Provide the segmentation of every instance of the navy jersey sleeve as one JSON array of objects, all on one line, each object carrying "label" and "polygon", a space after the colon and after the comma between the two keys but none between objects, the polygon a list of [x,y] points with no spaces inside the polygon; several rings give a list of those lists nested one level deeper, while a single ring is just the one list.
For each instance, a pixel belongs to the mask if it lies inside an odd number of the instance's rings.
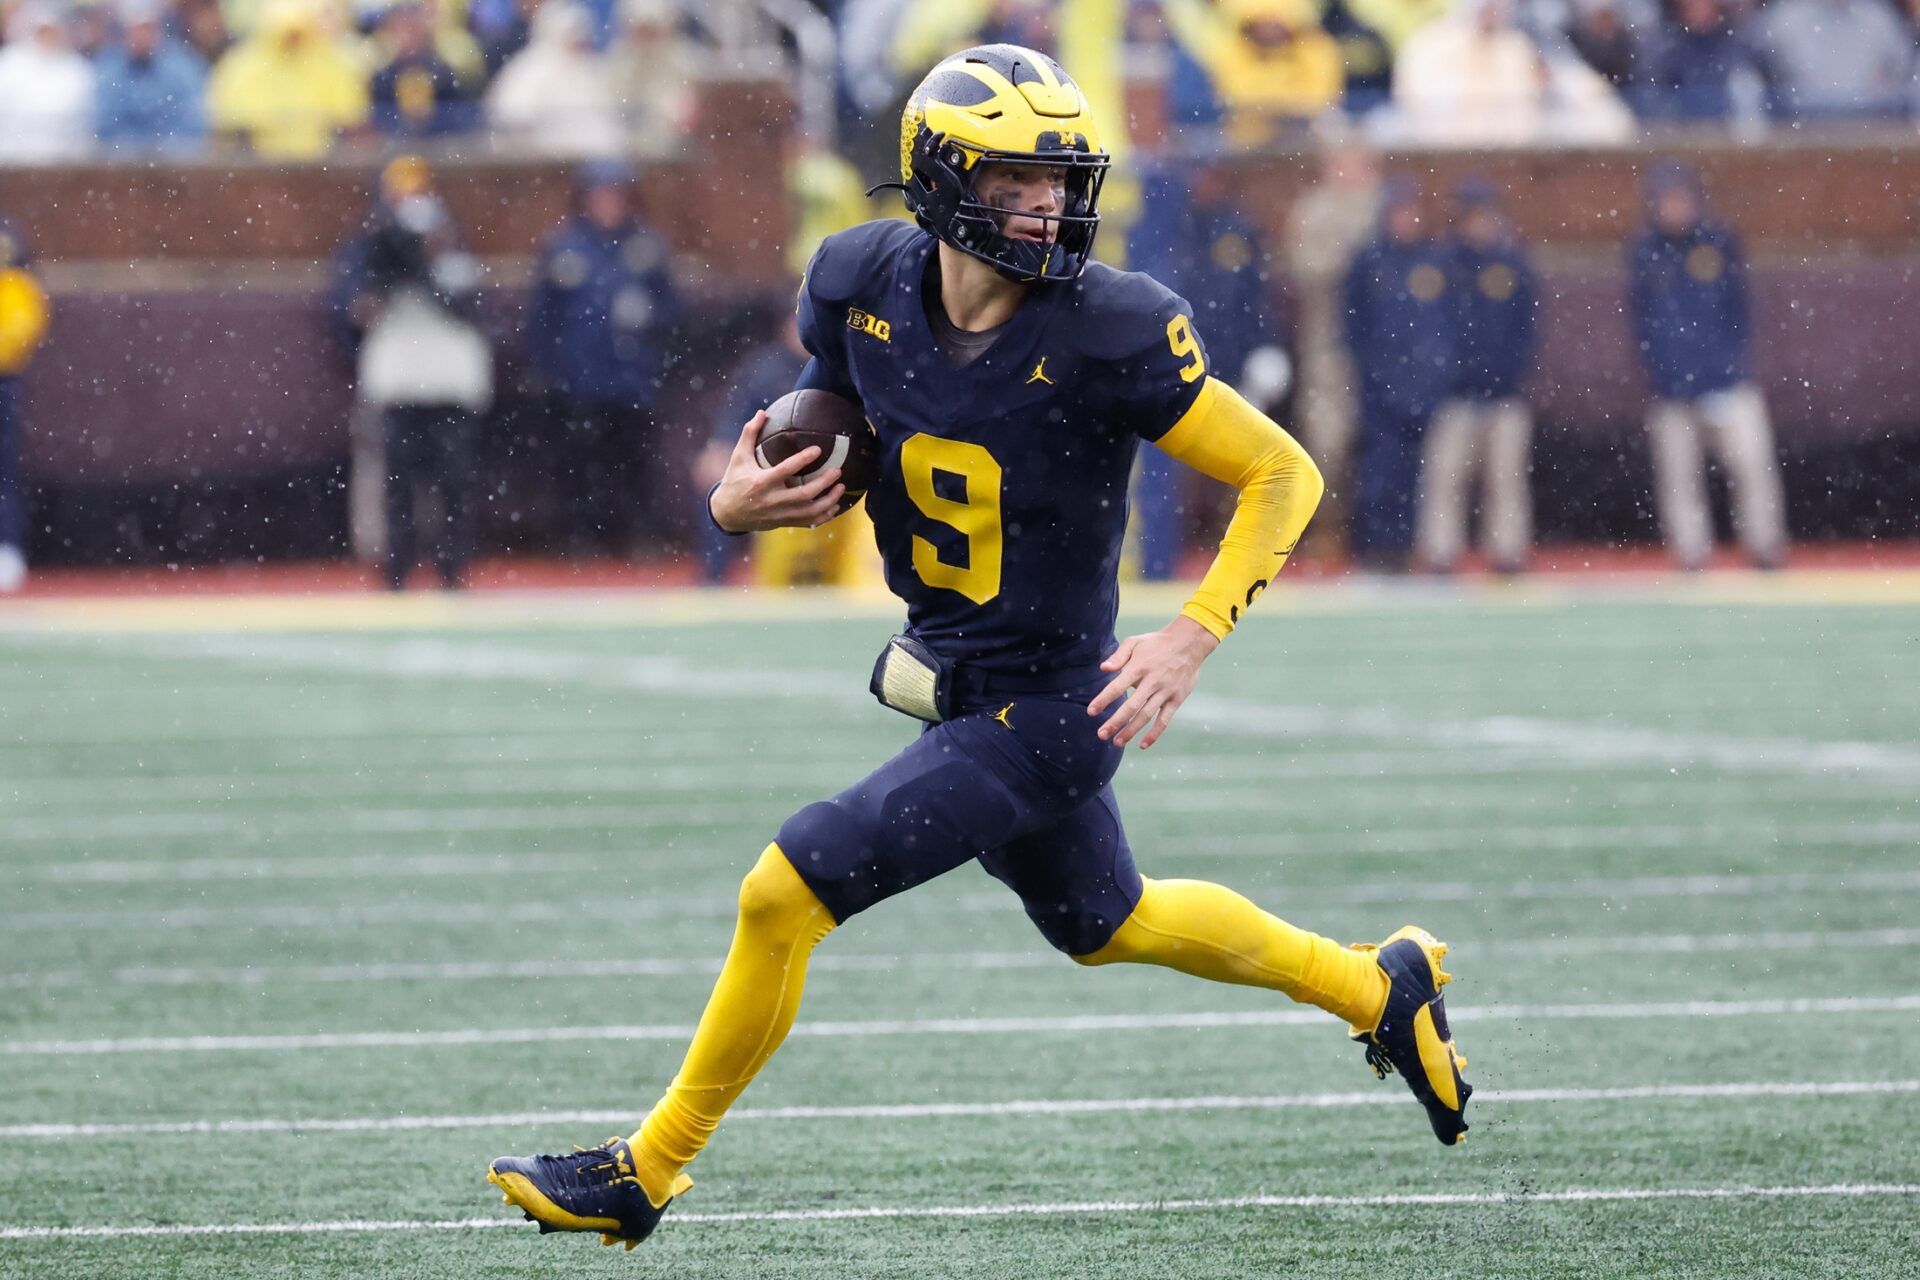
[{"label": "navy jersey sleeve", "polygon": [[1157,439],[1176,424],[1198,398],[1211,367],[1205,347],[1193,323],[1193,308],[1182,298],[1143,273],[1120,273],[1096,264],[1083,277],[1077,318],[1081,349],[1107,367],[1106,386],[1120,425],[1149,441]]},{"label": "navy jersey sleeve", "polygon": [[826,237],[808,265],[797,299],[798,330],[803,344],[813,359],[801,375],[799,387],[830,390],[857,404],[862,403],[851,372],[847,318],[849,305],[860,303],[883,277],[890,255],[923,233],[899,220],[879,219]]},{"label": "navy jersey sleeve", "polygon": [[811,357],[799,379],[798,387],[828,390],[858,403],[848,366],[844,325],[836,322],[833,309],[822,303],[813,290],[813,275],[820,262],[817,254],[802,284],[796,304],[799,337]]}]

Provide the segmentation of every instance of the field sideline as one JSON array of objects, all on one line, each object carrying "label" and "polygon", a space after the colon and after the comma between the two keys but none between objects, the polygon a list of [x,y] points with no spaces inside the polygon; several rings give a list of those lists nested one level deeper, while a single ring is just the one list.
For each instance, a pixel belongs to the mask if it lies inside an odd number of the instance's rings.
[{"label": "field sideline", "polygon": [[[1337,1025],[1269,994],[1138,969],[1083,970],[1048,950],[1002,887],[969,868],[850,922],[821,945],[797,1032],[693,1170],[698,1186],[636,1253],[533,1233],[482,1180],[486,1158],[624,1133],[672,1070],[728,940],[734,886],[782,817],[884,759],[912,730],[865,695],[867,669],[895,614],[884,601],[694,593],[28,601],[0,617],[0,1227],[0,1275],[987,1277],[1920,1277],[1920,680],[1920,576],[1869,572],[1469,588],[1310,587],[1276,592],[1216,659],[1166,742],[1130,760],[1118,784],[1132,842],[1148,874],[1218,878],[1304,926],[1356,941],[1418,919],[1454,945],[1450,1001],[1479,1095],[1464,1148],[1440,1149],[1399,1082],[1376,1084]],[[1133,594],[1128,623],[1157,626],[1170,595]]]}]

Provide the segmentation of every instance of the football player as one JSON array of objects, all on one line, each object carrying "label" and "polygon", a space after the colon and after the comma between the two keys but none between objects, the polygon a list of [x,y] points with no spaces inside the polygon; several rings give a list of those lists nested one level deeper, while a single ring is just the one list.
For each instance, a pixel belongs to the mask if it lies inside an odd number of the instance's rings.
[{"label": "football player", "polygon": [[[1086,965],[1148,962],[1216,981],[1271,988],[1348,1023],[1377,1073],[1400,1072],[1446,1145],[1460,1140],[1468,1095],[1441,1001],[1443,944],[1411,925],[1379,944],[1348,947],[1295,927],[1215,883],[1145,879],[1136,868],[1111,784],[1127,743],[1154,744],[1193,690],[1201,667],[1283,565],[1323,492],[1320,474],[1296,442],[1211,373],[1187,303],[1151,279],[1089,261],[1108,161],[1082,92],[1049,57],[1014,45],[985,45],[946,58],[917,87],[903,114],[900,186],[916,222],[874,221],[826,239],[809,267],[798,302],[801,335],[811,357],[799,381],[856,402],[876,428],[881,472],[866,497],[890,588],[908,604],[908,631],[883,650],[873,681],[880,700],[929,723],[911,745],[844,792],[791,816],[742,882],[734,943],[680,1070],[634,1135],[574,1154],[494,1159],[488,1177],[545,1230],[591,1231],[632,1248],[691,1184],[684,1171],[785,1037],[797,1013],[810,952],[832,930],[885,899],[975,859],[1016,893],[1047,941]],[[1161,630],[1114,640],[1127,478],[1140,439],[1240,491],[1216,561],[1180,614]],[[729,533],[823,522],[836,510],[843,489],[834,470],[789,487],[817,449],[763,470],[753,456],[764,415],[754,416],[709,500],[712,519]]]}]

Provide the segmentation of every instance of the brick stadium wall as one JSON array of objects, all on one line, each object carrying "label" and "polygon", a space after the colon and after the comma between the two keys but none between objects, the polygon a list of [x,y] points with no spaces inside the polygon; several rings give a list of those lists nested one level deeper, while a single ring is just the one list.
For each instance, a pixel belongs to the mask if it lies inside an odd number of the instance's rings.
[{"label": "brick stadium wall", "polygon": [[[27,227],[57,295],[51,341],[28,376],[28,471],[51,509],[65,510],[86,495],[261,485],[292,475],[333,490],[347,450],[347,370],[319,323],[323,258],[359,224],[377,162],[289,170],[251,165],[103,166],[0,172],[0,211]],[[1700,166],[1713,204],[1742,227],[1755,259],[1760,359],[1787,451],[1830,471],[1840,453],[1909,460],[1920,433],[1920,311],[1911,305],[1920,266],[1914,213],[1920,209],[1920,144],[1864,143],[1844,147],[1700,148],[1671,152]],[[1643,393],[1620,310],[1619,242],[1638,219],[1638,179],[1651,155],[1632,151],[1389,157],[1440,189],[1471,168],[1508,189],[1519,224],[1549,265],[1548,340],[1535,390],[1543,413],[1542,472],[1586,470],[1635,453]],[[788,288],[782,248],[790,217],[764,138],[717,129],[676,158],[642,163],[641,203],[678,250],[677,266],[694,306],[677,414],[688,437],[703,430],[715,380],[735,351],[742,304],[778,302]],[[472,243],[497,269],[489,318],[510,361],[527,256],[569,205],[566,167],[484,160],[440,165],[440,183]],[[1278,154],[1236,160],[1230,168],[1248,209],[1279,236],[1292,202],[1313,178],[1309,156]],[[708,117],[735,120],[772,109],[752,86],[729,86],[738,101]],[[112,551],[65,536],[55,551],[83,558]]]}]

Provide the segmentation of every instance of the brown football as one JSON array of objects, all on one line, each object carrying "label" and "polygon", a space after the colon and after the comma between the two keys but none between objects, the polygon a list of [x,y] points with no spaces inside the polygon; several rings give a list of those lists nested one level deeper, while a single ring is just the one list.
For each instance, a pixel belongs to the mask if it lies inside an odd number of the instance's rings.
[{"label": "brown football", "polygon": [[843,511],[855,504],[873,483],[877,472],[877,443],[873,429],[853,403],[831,392],[817,389],[803,389],[788,393],[769,406],[755,453],[762,467],[772,467],[810,446],[819,446],[822,459],[796,477],[801,482],[829,466],[839,467],[846,490],[839,508]]}]

